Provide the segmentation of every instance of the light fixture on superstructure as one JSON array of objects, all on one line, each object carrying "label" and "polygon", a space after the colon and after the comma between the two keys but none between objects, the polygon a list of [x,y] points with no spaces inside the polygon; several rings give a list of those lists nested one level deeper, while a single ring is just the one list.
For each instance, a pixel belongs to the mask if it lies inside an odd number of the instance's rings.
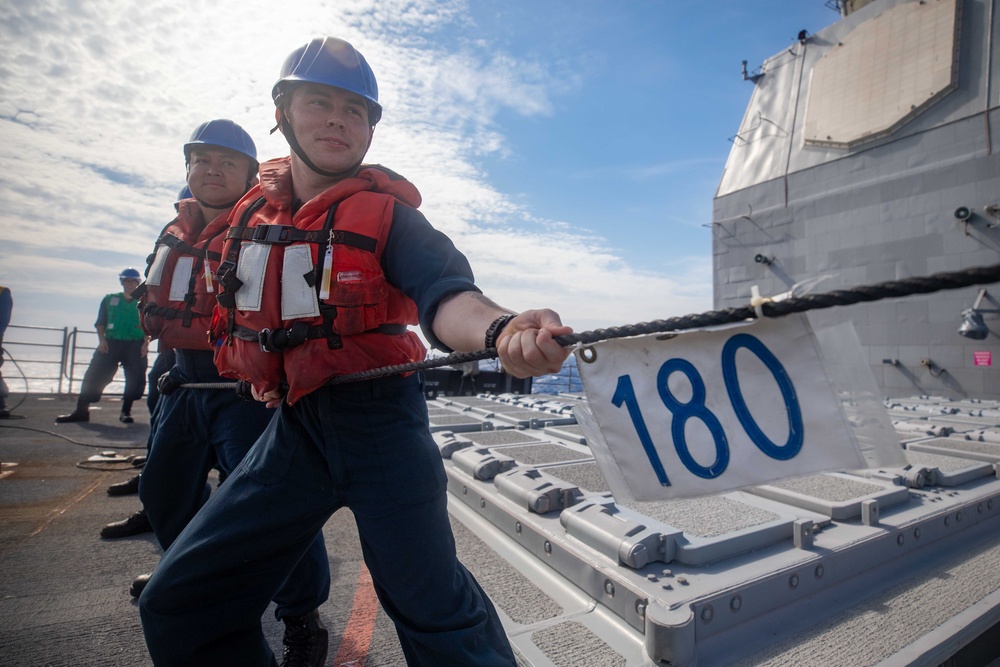
[{"label": "light fixture on superstructure", "polygon": [[[958,333],[963,336],[975,340],[984,340],[989,335],[990,331],[983,317],[983,313],[1000,314],[1000,309],[984,309],[980,307],[983,301],[988,295],[987,289],[983,288],[979,292],[975,301],[972,307],[963,311],[961,315],[962,321],[958,329]],[[994,300],[990,297],[991,302]]]}]

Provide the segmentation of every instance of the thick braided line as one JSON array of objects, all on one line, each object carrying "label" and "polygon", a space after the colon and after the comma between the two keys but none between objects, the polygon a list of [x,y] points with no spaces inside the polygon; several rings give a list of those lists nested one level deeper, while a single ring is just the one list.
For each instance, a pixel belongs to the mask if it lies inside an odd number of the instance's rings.
[{"label": "thick braided line", "polygon": [[336,385],[363,380],[378,378],[408,372],[433,368],[448,365],[494,358],[498,356],[495,348],[488,348],[479,351],[466,353],[454,353],[443,358],[427,359],[423,361],[378,368],[341,376],[336,376],[327,381],[325,385]]},{"label": "thick braided line", "polygon": [[183,383],[176,386],[179,388],[211,389],[233,389],[239,384],[235,381],[230,382],[222,382],[200,383]]},{"label": "thick braided line", "polygon": [[754,318],[755,314],[753,307],[746,307],[733,308],[654,321],[613,327],[555,337],[556,341],[563,346],[579,343],[587,344],[605,340],[655,333],[664,333],[737,322]]},{"label": "thick braided line", "polygon": [[[457,353],[447,356],[447,363],[442,359],[432,359],[404,364],[379,368],[332,378],[326,382],[326,385],[336,385],[351,382],[381,377],[419,370],[427,369],[454,363],[462,363],[497,357],[496,348],[489,348],[480,351],[469,353]],[[181,388],[206,389],[234,389],[238,383],[233,382],[195,383],[185,383],[178,386]]]},{"label": "thick braided line", "polygon": [[[767,302],[762,305],[762,311],[766,317],[777,317],[809,310],[826,308],[961,288],[976,285],[1000,282],[1000,264],[991,266],[971,268],[955,272],[943,272],[924,277],[915,277],[788,299],[778,302]],[[578,343],[588,344],[604,340],[642,335],[673,332],[750,320],[756,317],[755,309],[749,305],[671,318],[589,331],[556,337],[556,341],[564,347]],[[444,357],[380,368],[331,378],[326,384],[335,385],[485,359],[492,359],[498,356],[495,347],[468,353],[454,353]],[[235,384],[208,383],[212,386],[194,384],[181,386],[195,388],[231,388]]]},{"label": "thick braided line", "polygon": [[[974,268],[956,272],[935,274],[927,277],[917,277],[834,291],[826,293],[792,298],[778,302],[767,302],[762,305],[762,312],[769,317],[778,317],[793,313],[912,295],[929,293],[1000,281],[1000,264],[994,266]],[[564,346],[576,343],[589,343],[615,338],[677,331],[714,325],[732,323],[754,318],[755,314],[753,307],[745,306],[679,317],[556,337],[557,341]]]},{"label": "thick braided line", "polygon": [[869,286],[861,286],[814,295],[809,295],[785,301],[765,304],[763,308],[766,316],[775,317],[807,310],[874,301],[882,299],[929,293],[1000,281],[1000,264],[989,267],[981,267],[953,273],[940,273],[929,276],[890,281]]}]

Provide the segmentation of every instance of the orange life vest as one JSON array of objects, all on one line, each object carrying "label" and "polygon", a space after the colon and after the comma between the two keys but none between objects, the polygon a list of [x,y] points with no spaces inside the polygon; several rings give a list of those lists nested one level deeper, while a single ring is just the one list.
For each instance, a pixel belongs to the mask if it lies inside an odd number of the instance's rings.
[{"label": "orange life vest", "polygon": [[220,261],[225,232],[228,228],[228,212],[219,215],[209,224],[205,226],[202,212],[195,199],[178,201],[178,216],[163,229],[153,252],[147,260],[146,278],[139,304],[140,318],[144,330],[151,338],[160,340],[161,348],[212,350],[209,332],[219,286],[215,280],[214,273]]},{"label": "orange life vest", "polygon": [[427,352],[417,335],[406,326],[418,323],[416,304],[386,280],[380,264],[397,202],[416,207],[421,195],[411,183],[380,166],[364,166],[357,175],[339,182],[302,206],[292,217],[290,210],[292,189],[289,158],[281,158],[261,165],[259,182],[236,207],[223,251],[224,261],[219,274],[224,287],[213,331],[226,341],[216,349],[215,362],[221,374],[248,381],[261,393],[275,389],[283,382],[288,384],[286,399],[290,405],[336,376],[422,360]]}]

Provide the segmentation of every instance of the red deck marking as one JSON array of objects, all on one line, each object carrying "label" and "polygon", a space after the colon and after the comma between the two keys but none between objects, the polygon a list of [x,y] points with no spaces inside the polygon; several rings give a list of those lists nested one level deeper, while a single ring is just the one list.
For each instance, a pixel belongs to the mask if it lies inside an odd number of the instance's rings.
[{"label": "red deck marking", "polygon": [[374,590],[370,573],[362,561],[356,585],[353,605],[346,629],[343,634],[338,652],[333,662],[334,667],[364,667],[373,635],[375,622],[380,605]]}]

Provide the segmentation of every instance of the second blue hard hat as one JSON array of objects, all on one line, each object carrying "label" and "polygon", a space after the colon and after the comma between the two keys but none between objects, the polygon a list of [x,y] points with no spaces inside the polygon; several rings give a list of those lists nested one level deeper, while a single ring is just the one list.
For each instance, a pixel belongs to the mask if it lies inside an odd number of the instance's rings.
[{"label": "second blue hard hat", "polygon": [[229,119],[216,119],[202,123],[196,128],[188,141],[184,146],[184,153],[186,161],[190,159],[190,153],[193,148],[200,145],[211,145],[231,149],[248,157],[256,164],[257,160],[256,146],[248,133],[239,125]]}]

